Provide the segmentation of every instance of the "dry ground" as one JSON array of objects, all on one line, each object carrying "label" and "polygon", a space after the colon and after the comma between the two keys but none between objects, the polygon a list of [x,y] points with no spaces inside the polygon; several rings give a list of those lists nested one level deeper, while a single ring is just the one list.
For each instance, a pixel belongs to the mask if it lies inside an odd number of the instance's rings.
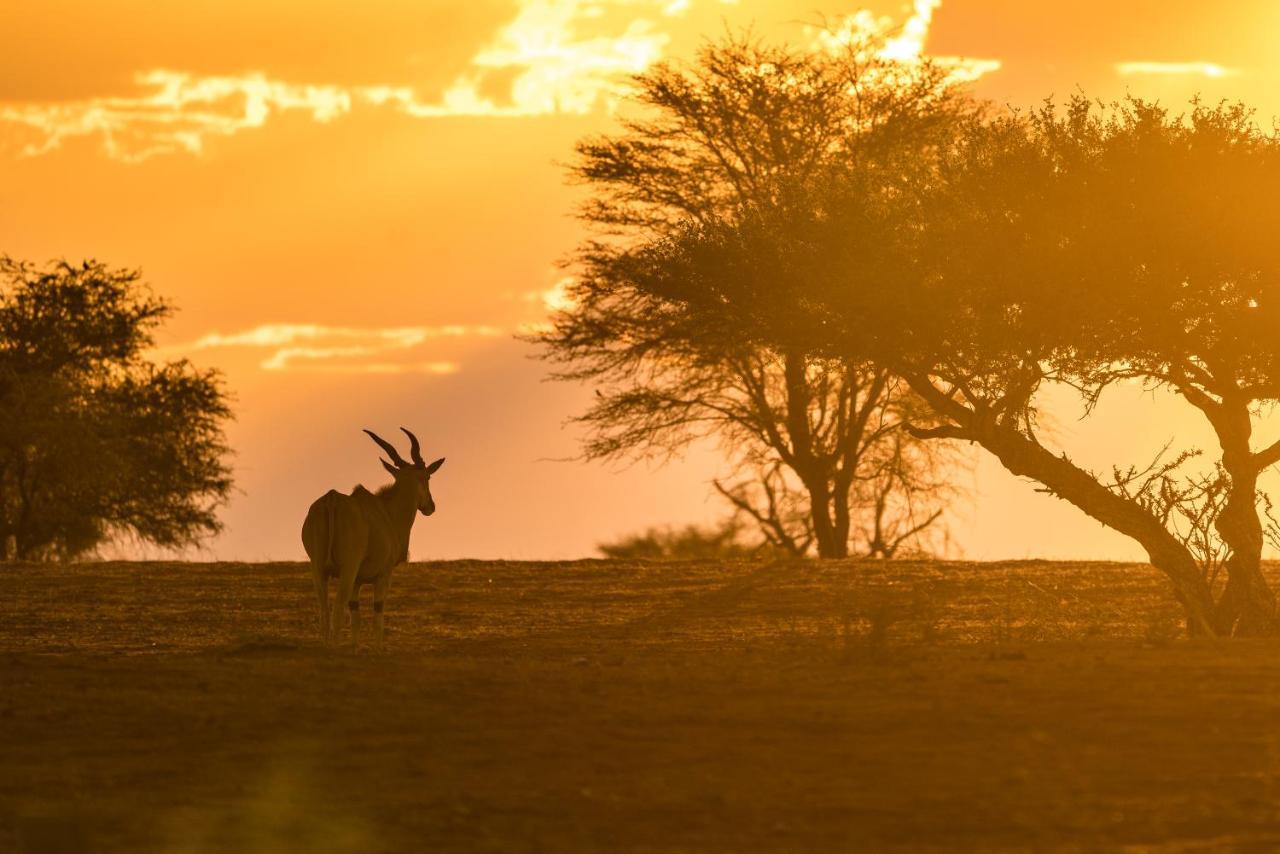
[{"label": "dry ground", "polygon": [[1271,850],[1280,846],[1280,649],[1267,643],[1181,641],[1176,607],[1160,578],[1148,568],[1113,564],[686,564],[456,562],[412,565],[393,584],[386,655],[323,650],[315,641],[309,580],[298,564],[90,564],[59,567],[0,566],[0,851],[761,850]]}]

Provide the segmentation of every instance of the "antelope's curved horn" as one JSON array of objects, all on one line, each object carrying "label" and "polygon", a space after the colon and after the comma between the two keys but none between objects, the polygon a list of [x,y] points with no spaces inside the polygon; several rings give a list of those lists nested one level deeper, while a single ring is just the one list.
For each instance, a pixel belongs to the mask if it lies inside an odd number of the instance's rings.
[{"label": "antelope's curved horn", "polygon": [[366,428],[363,432],[367,433],[373,441],[379,445],[388,455],[397,466],[406,467],[410,464],[405,462],[396,449],[388,442]]},{"label": "antelope's curved horn", "polygon": [[416,466],[424,467],[425,463],[421,454],[419,441],[415,435],[406,428],[401,427],[402,432],[404,432],[409,439],[411,444],[410,451],[411,458]]}]

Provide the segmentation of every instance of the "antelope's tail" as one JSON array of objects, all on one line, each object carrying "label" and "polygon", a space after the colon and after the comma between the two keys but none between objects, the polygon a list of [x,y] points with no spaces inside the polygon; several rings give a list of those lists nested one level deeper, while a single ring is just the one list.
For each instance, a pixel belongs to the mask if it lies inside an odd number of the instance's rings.
[{"label": "antelope's tail", "polygon": [[325,512],[326,523],[325,528],[325,538],[323,556],[323,566],[327,573],[333,566],[332,548],[336,518],[336,501],[332,492],[327,497]]}]

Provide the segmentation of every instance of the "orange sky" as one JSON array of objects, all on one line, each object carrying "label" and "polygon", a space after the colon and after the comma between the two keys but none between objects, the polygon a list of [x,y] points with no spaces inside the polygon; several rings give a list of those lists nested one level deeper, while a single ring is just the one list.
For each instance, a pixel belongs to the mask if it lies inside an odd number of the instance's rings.
[{"label": "orange sky", "polygon": [[[385,481],[362,426],[390,435],[402,423],[419,432],[428,453],[449,458],[433,484],[440,512],[415,530],[414,557],[573,557],[589,554],[597,541],[651,524],[713,519],[722,512],[707,489],[719,460],[704,450],[662,467],[621,468],[556,461],[575,453],[574,434],[562,424],[584,401],[584,390],[539,382],[542,369],[510,335],[543,315],[543,296],[562,275],[554,264],[580,236],[560,166],[579,136],[608,129],[624,74],[659,58],[687,57],[705,35],[751,24],[761,35],[810,44],[818,17],[837,23],[860,5],[772,0],[531,0],[470,3],[308,0],[10,0],[0,8],[0,251],[30,259],[91,256],[144,269],[151,284],[181,309],[161,335],[165,350],[222,369],[236,395],[237,496],[224,515],[228,530],[204,555],[228,559],[299,558],[298,529],[308,503],[328,487]],[[1280,1],[1019,3],[1012,0],[922,0],[868,4],[935,55],[982,60],[976,91],[1004,103],[1025,104],[1078,89],[1107,99],[1129,92],[1177,103],[1194,94],[1245,99],[1267,120],[1280,112]],[[967,479],[976,498],[951,520],[957,549],[967,557],[1138,557],[1130,544],[983,460]],[[1118,393],[1103,416],[1081,424],[1059,409],[1059,441],[1088,463],[1139,459],[1176,434],[1203,443],[1207,437],[1176,403]]]}]

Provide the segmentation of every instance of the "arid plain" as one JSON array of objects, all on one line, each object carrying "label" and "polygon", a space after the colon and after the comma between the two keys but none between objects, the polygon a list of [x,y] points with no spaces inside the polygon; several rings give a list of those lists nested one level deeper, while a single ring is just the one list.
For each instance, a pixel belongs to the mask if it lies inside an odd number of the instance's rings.
[{"label": "arid plain", "polygon": [[23,851],[707,850],[1088,850],[1100,847],[1174,851],[1280,845],[1280,656],[1272,643],[1182,640],[1177,607],[1160,577],[1147,567],[1101,563],[583,563],[452,562],[410,565],[392,584],[386,653],[322,649],[315,638],[311,587],[303,564],[100,563],[8,568],[0,575],[0,849]]}]

